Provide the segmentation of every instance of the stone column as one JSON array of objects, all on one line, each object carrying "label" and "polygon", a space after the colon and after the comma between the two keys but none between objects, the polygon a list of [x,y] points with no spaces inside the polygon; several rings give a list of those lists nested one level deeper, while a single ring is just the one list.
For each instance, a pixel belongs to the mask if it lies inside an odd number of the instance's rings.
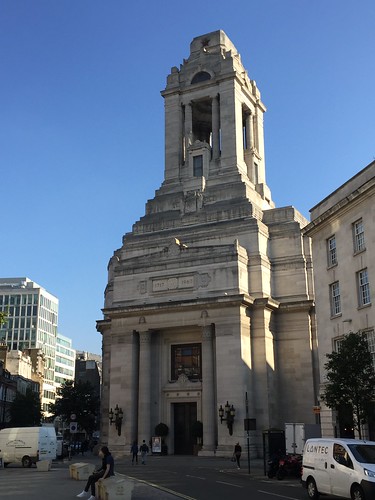
[{"label": "stone column", "polygon": [[148,331],[139,333],[140,344],[139,363],[139,388],[138,411],[138,439],[140,443],[145,438],[147,445],[151,436],[150,424],[151,388],[151,333]]},{"label": "stone column", "polygon": [[253,147],[253,136],[254,138],[253,131],[253,118],[250,110],[246,116],[246,142],[247,150],[250,152]]},{"label": "stone column", "polygon": [[185,105],[185,157],[187,161],[187,148],[192,144],[193,140],[193,133],[192,106],[190,102]]},{"label": "stone column", "polygon": [[212,159],[217,160],[220,156],[220,118],[219,101],[219,97],[217,94],[212,100]]},{"label": "stone column", "polygon": [[214,367],[213,344],[213,325],[209,325],[202,328],[202,408],[203,430],[203,448],[199,455],[210,455],[214,453],[215,447],[215,428],[216,416],[215,401],[214,378]]}]

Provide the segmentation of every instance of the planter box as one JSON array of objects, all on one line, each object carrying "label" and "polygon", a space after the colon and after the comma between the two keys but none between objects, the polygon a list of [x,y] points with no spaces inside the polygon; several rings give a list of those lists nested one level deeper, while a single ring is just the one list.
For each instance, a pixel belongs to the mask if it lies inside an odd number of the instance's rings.
[{"label": "planter box", "polygon": [[43,460],[36,462],[37,469],[40,471],[48,471],[51,469],[52,461],[53,460]]}]

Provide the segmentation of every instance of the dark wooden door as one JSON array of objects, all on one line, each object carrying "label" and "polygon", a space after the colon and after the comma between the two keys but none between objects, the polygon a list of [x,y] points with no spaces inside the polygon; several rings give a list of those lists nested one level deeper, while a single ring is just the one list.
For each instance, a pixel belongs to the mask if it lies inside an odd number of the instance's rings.
[{"label": "dark wooden door", "polygon": [[174,403],[174,453],[184,455],[192,455],[193,453],[194,439],[191,430],[192,425],[197,419],[197,407],[196,403]]}]

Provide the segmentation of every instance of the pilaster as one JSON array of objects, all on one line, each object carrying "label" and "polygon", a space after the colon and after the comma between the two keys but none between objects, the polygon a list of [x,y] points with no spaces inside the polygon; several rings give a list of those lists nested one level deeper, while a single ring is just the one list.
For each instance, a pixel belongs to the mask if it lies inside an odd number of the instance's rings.
[{"label": "pilaster", "polygon": [[213,325],[209,325],[202,328],[202,405],[203,429],[203,447],[199,454],[200,455],[214,455],[215,445],[215,423],[216,421],[214,379],[214,367],[213,344],[214,330]]},{"label": "pilaster", "polygon": [[150,370],[151,362],[151,331],[139,332],[139,341],[140,345],[139,358],[139,387],[138,410],[138,441],[141,442],[144,438],[147,444],[151,437],[150,418],[151,384],[151,374]]}]

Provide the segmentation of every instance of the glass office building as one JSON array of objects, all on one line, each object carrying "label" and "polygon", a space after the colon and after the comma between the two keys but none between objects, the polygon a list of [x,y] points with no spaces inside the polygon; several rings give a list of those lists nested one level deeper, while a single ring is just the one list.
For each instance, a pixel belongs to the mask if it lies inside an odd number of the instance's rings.
[{"label": "glass office building", "polygon": [[7,312],[7,321],[0,328],[0,343],[5,343],[9,350],[23,350],[29,348],[41,348],[45,358],[45,368],[43,388],[42,406],[44,412],[48,412],[48,404],[55,401],[55,372],[56,344],[58,321],[58,310],[59,300],[42,287],[26,277],[20,278],[0,278],[0,311]]}]

